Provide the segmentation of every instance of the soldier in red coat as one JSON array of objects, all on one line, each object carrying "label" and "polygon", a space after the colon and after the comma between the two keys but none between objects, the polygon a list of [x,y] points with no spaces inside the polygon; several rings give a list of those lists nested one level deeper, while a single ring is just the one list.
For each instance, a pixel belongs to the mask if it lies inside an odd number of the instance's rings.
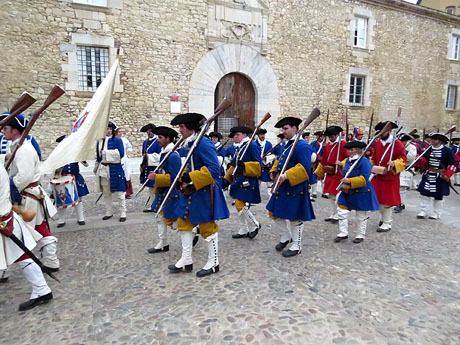
[{"label": "soldier in red coat", "polygon": [[326,194],[330,202],[331,208],[331,215],[324,221],[338,222],[337,207],[335,200],[338,193],[337,188],[342,178],[342,161],[348,157],[348,153],[345,147],[346,141],[342,139],[341,134],[343,130],[341,127],[335,126],[329,126],[323,134],[328,137],[329,141],[324,147],[324,152],[320,162],[315,172],[319,179],[321,179],[325,176],[323,193]]},{"label": "soldier in red coat", "polygon": [[[405,169],[406,155],[404,145],[389,132],[381,137],[376,143],[371,160],[373,164],[373,176],[372,183],[377,195],[380,207],[381,218],[379,224],[378,232],[386,232],[391,230],[392,214],[392,208],[401,204],[400,189],[400,179],[399,174]],[[375,127],[376,132],[382,129],[388,121],[378,123]],[[396,123],[391,122],[393,128],[397,128]],[[394,142],[394,149],[391,148]]]}]

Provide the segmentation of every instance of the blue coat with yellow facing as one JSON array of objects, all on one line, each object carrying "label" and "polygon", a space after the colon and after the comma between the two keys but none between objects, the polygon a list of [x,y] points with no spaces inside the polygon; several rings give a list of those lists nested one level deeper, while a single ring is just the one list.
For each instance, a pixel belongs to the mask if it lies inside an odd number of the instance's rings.
[{"label": "blue coat with yellow facing", "polygon": [[[363,211],[375,211],[380,209],[379,203],[375,191],[371,182],[368,181],[371,173],[372,165],[368,158],[363,157],[358,163],[349,176],[352,192],[348,194],[340,193],[337,203],[339,207],[350,210]],[[358,157],[356,156],[351,158],[347,158],[343,164],[343,176],[345,176],[350,168]]]},{"label": "blue coat with yellow facing", "polygon": [[[284,219],[293,220],[311,221],[315,216],[309,194],[309,180],[311,172],[311,157],[313,150],[309,144],[305,140],[300,139],[286,168],[285,172],[287,179],[281,184],[276,192],[271,197],[269,202],[266,207],[273,217]],[[278,159],[274,163],[271,172],[280,172],[286,163],[286,159],[292,149],[293,139],[287,142],[282,151]]]},{"label": "blue coat with yellow facing", "polygon": [[[190,196],[186,196],[181,199],[180,206],[180,218],[185,219],[189,216],[191,224],[201,224],[216,220],[225,219],[229,217],[229,211],[221,188],[218,182],[220,171],[220,165],[217,156],[215,146],[210,139],[203,137],[186,166],[185,173],[189,173],[191,179],[196,190],[193,191]],[[193,144],[193,139],[186,144],[187,149],[190,149]],[[211,201],[214,205],[213,210],[211,208]]]},{"label": "blue coat with yellow facing", "polygon": [[[173,152],[162,166],[160,170],[162,172],[155,175],[154,185],[156,196],[150,208],[155,211],[162,203],[166,194],[167,193],[172,182],[176,178],[181,166],[181,159],[178,152]],[[178,190],[174,188],[170,196],[163,209],[163,217],[167,219],[176,219],[180,217],[182,213],[181,208],[181,201],[182,195]],[[160,157],[160,162],[165,157],[168,151],[162,151]],[[168,146],[169,150],[173,148],[174,144],[170,143]]]},{"label": "blue coat with yellow facing", "polygon": [[242,174],[237,174],[235,180],[230,187],[230,196],[238,200],[254,204],[262,202],[259,189],[259,178],[261,175],[261,167],[262,163],[260,146],[253,142],[249,147],[243,158],[239,160],[239,156],[244,150],[250,141],[247,137],[242,143],[243,144],[236,147],[231,166],[227,171],[225,179],[230,182],[233,170],[237,165],[237,161],[244,162],[244,170]]}]

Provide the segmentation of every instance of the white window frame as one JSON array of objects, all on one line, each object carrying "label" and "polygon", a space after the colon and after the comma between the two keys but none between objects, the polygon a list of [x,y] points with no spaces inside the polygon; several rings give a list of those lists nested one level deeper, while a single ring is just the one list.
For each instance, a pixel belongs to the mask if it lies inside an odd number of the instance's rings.
[{"label": "white window frame", "polygon": [[[349,87],[349,91],[348,102],[350,106],[364,106],[365,91],[366,85],[366,76],[362,75],[352,74],[350,76]],[[361,91],[358,96],[358,92],[357,94],[356,90],[358,86],[357,83],[358,79],[361,79]],[[355,99],[359,96],[360,97],[360,101],[358,103]],[[353,100],[350,99],[353,98]]]},{"label": "white window frame", "polygon": [[457,108],[458,88],[458,86],[456,85],[449,84],[447,87],[446,101],[445,108],[448,110],[456,110]]},{"label": "white window frame", "polygon": [[460,35],[456,34],[452,34],[451,37],[450,41],[449,54],[449,59],[458,61],[460,56]]},{"label": "white window frame", "polygon": [[[445,11],[446,13],[454,15],[455,13],[455,6],[447,6]],[[452,11],[449,11],[450,10]]]},{"label": "white window frame", "polygon": [[370,20],[366,17],[354,15],[353,34],[353,45],[354,47],[363,48],[367,48],[368,26],[368,20]]},{"label": "white window frame", "polygon": [[74,3],[82,4],[87,5],[102,7],[106,7],[108,6],[107,2],[109,1],[107,0],[100,0],[104,2],[104,4],[100,4],[96,2],[98,2],[98,0],[73,0]]}]

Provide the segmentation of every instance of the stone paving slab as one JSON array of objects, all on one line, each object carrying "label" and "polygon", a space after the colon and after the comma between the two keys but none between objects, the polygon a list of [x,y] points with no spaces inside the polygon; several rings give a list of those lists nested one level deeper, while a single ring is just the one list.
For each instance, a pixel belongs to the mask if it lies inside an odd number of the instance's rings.
[{"label": "stone paving slab", "polygon": [[123,225],[115,217],[108,221],[99,220],[104,213],[102,205],[93,206],[96,195],[92,194],[86,199],[87,225],[80,227],[71,219],[64,228],[55,231],[59,241],[59,253],[62,269],[58,274],[62,284],[47,279],[56,298],[50,303],[27,312],[17,313],[18,304],[28,299],[29,289],[19,268],[13,265],[8,283],[0,286],[1,330],[0,344],[302,344],[460,344],[460,258],[458,205],[460,197],[454,195],[447,199],[445,216],[441,222],[416,219],[418,194],[410,191],[406,211],[394,217],[393,231],[386,233],[376,233],[377,214],[371,215],[366,240],[360,244],[333,242],[338,226],[323,221],[328,209],[327,200],[320,198],[313,204],[318,220],[305,224],[302,254],[287,260],[273,249],[280,236],[272,230],[262,203],[253,208],[263,227],[255,240],[231,238],[231,233],[238,230],[233,207],[232,218],[221,222],[219,235],[221,272],[199,280],[194,274],[205,264],[207,253],[205,243],[201,238],[194,250],[194,273],[169,274],[167,266],[176,262],[180,255],[180,241],[177,232],[170,234],[171,243],[169,252],[153,256],[145,251],[156,243],[156,230],[153,215],[139,212],[147,196],[128,201],[128,220]]}]

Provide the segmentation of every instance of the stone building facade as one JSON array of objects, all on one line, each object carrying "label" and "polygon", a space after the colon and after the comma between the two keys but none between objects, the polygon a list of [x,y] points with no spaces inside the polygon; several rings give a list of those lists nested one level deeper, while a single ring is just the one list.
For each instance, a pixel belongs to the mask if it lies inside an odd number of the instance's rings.
[{"label": "stone building facade", "polygon": [[[218,97],[216,90],[223,77],[236,73],[247,79],[254,89],[244,93],[252,103],[253,115],[249,115],[244,103],[240,104],[242,116],[252,116],[255,124],[268,110],[273,118],[266,124],[272,139],[276,135],[273,125],[280,116],[305,116],[317,105],[324,115],[311,125],[311,130],[324,128],[328,110],[331,124],[342,124],[347,111],[351,127],[361,127],[367,132],[370,115],[374,112],[374,121],[381,119],[396,120],[398,107],[402,108],[401,122],[408,128],[442,129],[460,120],[458,96],[460,85],[460,18],[398,0],[182,0],[167,2],[156,0],[73,0],[14,1],[5,0],[0,3],[0,38],[2,63],[0,67],[0,107],[5,110],[25,89],[37,97],[42,103],[54,82],[66,87],[66,93],[37,122],[32,134],[36,136],[46,155],[54,146],[54,138],[69,132],[73,123],[94,92],[81,89],[78,64],[82,64],[80,47],[104,47],[109,64],[113,62],[120,47],[120,72],[113,99],[111,118],[122,127],[138,153],[144,135],[137,130],[147,122],[166,125],[178,110],[171,108],[180,102],[180,112],[191,111],[211,115]],[[223,87],[219,97],[235,90]]]},{"label": "stone building facade", "polygon": [[418,0],[417,3],[419,5],[435,9],[454,15],[459,15],[460,13],[460,1],[458,0]]}]

